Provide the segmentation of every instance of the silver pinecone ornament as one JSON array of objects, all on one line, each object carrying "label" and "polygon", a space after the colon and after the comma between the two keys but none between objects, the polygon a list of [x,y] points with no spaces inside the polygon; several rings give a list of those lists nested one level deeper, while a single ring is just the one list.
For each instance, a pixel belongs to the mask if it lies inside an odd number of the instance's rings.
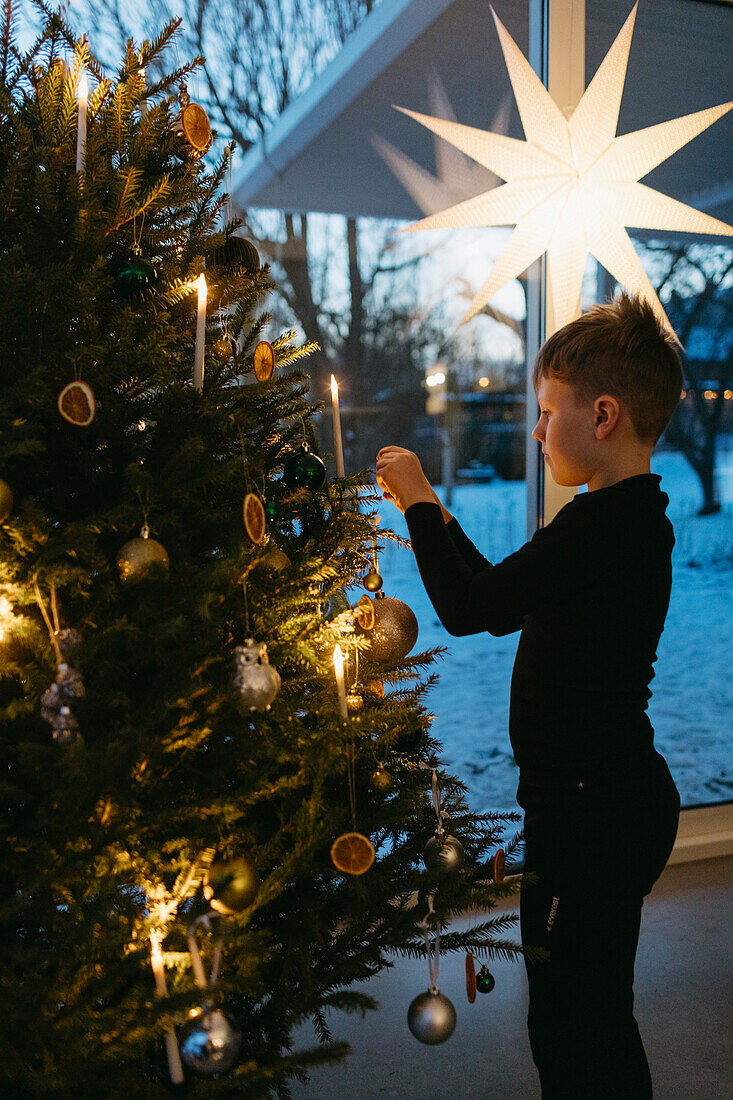
[{"label": "silver pinecone ornament", "polygon": [[263,712],[269,709],[281,686],[281,677],[275,668],[269,663],[266,644],[250,638],[245,640],[244,644],[235,648],[235,670],[232,682],[237,698],[237,706],[241,714],[246,715],[255,711]]}]

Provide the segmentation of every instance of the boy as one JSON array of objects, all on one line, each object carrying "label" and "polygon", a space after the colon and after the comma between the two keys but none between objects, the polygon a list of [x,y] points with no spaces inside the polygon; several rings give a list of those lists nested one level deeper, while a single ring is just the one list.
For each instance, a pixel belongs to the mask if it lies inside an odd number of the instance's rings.
[{"label": "boy", "polygon": [[643,900],[669,859],[677,831],[681,799],[664,759],[653,747],[653,729],[646,713],[654,661],[669,602],[674,534],[665,512],[669,499],[650,470],[650,454],[679,401],[683,379],[674,343],[646,303],[623,294],[609,305],[597,306],[553,335],[540,350],[532,375],[541,415],[532,432],[558,485],[588,485],[520,549],[495,566],[486,560],[435,496],[415,454],[398,447],[384,447],[377,456],[377,484],[405,515],[422,581],[447,632],[457,636],[487,630],[496,637],[521,630],[511,684],[510,739],[520,771],[517,799],[524,810],[525,869],[537,873],[538,885],[521,884],[520,915],[523,944],[546,947],[551,958],[532,964],[525,959],[529,989],[528,1036],[545,1100],[648,1100],[652,1095],[650,1072],[633,1012],[633,974]]}]

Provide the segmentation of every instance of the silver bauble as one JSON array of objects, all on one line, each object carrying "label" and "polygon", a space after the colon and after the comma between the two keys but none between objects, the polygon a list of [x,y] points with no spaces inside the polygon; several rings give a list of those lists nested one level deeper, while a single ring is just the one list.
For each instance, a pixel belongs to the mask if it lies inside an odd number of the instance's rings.
[{"label": "silver bauble", "polygon": [[186,1066],[199,1076],[210,1077],[228,1070],[236,1063],[241,1046],[241,1033],[231,1019],[220,1010],[204,1005],[184,1024],[181,1035],[180,1048],[181,1059]]},{"label": "silver bauble", "polygon": [[455,1029],[457,1018],[456,1011],[451,1001],[437,990],[428,990],[415,998],[409,1006],[407,1019],[409,1028],[415,1038],[426,1045],[437,1045],[447,1040]]},{"label": "silver bauble", "polygon": [[235,661],[236,667],[232,682],[237,698],[237,707],[244,716],[255,711],[262,712],[268,709],[281,687],[281,677],[275,668],[269,664],[266,644],[250,638],[245,640],[244,644],[235,648]]},{"label": "silver bauble", "polygon": [[426,867],[429,871],[447,874],[456,873],[463,867],[465,856],[463,847],[457,838],[446,833],[441,837],[436,835],[429,840],[423,852],[423,859]]},{"label": "silver bauble", "polygon": [[418,624],[415,614],[407,604],[397,598],[384,596],[381,592],[372,601],[375,617],[374,626],[370,629],[365,629],[356,620],[355,625],[355,635],[367,638],[370,645],[365,655],[370,661],[394,663],[405,657],[415,645],[418,635]]},{"label": "silver bauble", "polygon": [[130,540],[122,546],[117,556],[117,565],[121,581],[128,583],[136,583],[156,573],[161,574],[168,572],[169,560],[167,552],[161,544],[153,539],[149,538],[149,526],[144,525],[140,533],[140,537]]}]

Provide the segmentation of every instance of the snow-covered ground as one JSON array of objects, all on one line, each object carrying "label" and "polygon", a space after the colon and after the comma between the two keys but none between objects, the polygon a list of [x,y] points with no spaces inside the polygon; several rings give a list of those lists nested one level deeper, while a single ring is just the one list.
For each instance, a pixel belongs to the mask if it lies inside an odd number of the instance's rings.
[{"label": "snow-covered ground", "polygon": [[[675,531],[672,593],[665,628],[659,644],[648,714],[656,731],[655,745],[666,759],[679,790],[683,807],[733,799],[733,682],[730,665],[733,636],[733,437],[723,438],[717,466],[722,511],[714,516],[696,517],[702,497],[699,481],[682,454],[663,451],[652,456],[652,472],[662,475],[661,487],[671,499],[667,512]],[[390,544],[379,559],[386,593],[400,597],[414,609],[421,627],[415,653],[436,645],[448,646],[450,653],[436,665],[441,680],[427,697],[427,706],[437,716],[432,729],[444,745],[443,763],[470,786],[470,803],[475,810],[516,810],[517,771],[508,737],[509,687],[519,633],[499,639],[487,634],[451,638],[439,623],[424,590],[411,552]],[[489,561],[499,561],[525,542],[526,483],[498,481],[489,484],[456,487],[450,509]],[[385,501],[380,508],[382,523],[408,538],[403,516]]]}]

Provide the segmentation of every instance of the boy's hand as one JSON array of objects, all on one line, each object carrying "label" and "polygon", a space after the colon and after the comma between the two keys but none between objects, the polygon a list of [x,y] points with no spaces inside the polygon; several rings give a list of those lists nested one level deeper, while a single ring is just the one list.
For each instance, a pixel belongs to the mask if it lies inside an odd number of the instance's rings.
[{"label": "boy's hand", "polygon": [[393,502],[400,512],[404,513],[411,504],[422,501],[437,502],[437,497],[423,471],[418,456],[405,448],[394,446],[386,446],[378,452],[376,465],[377,485],[382,489],[384,498]]}]

